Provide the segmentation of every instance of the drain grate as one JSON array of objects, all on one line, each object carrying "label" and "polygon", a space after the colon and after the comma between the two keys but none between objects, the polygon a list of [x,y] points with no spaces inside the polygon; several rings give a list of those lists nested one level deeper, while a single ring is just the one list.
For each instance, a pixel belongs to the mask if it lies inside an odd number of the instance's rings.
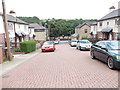
[{"label": "drain grate", "polygon": [[3,75],[2,78],[8,78],[10,76],[8,75]]}]

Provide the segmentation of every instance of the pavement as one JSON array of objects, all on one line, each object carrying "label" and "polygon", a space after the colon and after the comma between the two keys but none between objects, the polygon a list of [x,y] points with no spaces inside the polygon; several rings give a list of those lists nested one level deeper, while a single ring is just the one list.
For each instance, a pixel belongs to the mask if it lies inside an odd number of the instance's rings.
[{"label": "pavement", "polygon": [[40,50],[41,49],[39,49],[35,51],[27,54],[17,54],[13,55],[14,57],[15,58],[11,61],[8,61],[1,64],[0,65],[0,76],[2,76],[10,71],[16,67],[31,59],[33,57],[41,53]]}]

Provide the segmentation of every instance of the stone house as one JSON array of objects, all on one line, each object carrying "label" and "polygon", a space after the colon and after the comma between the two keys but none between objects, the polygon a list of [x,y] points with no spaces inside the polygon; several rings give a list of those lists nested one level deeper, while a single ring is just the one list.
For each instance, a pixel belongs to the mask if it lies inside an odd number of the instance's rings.
[{"label": "stone house", "polygon": [[31,36],[32,38],[34,34],[35,36],[35,40],[44,41],[46,41],[48,37],[48,30],[44,27],[43,26],[36,23],[32,24],[30,24],[29,27],[29,31],[32,32]]},{"label": "stone house", "polygon": [[98,39],[107,40],[117,40],[119,37],[120,39],[119,35],[120,37],[120,30],[119,32],[120,24],[120,9],[116,9],[118,10],[115,10],[109,13],[103,17],[99,20],[98,21],[97,29],[98,27],[97,32],[97,37]]},{"label": "stone house", "polygon": [[79,34],[79,40],[81,40],[83,38],[91,38],[92,37],[91,34],[91,26],[93,22],[86,22],[82,24],[79,24],[79,25],[75,27],[75,34]]}]

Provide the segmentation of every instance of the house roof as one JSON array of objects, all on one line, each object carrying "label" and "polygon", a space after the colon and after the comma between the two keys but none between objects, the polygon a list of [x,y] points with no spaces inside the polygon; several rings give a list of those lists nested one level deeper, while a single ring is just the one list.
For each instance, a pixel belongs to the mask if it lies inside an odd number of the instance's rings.
[{"label": "house roof", "polygon": [[79,34],[75,34],[77,33],[73,34],[70,36],[75,37],[77,37],[75,38],[79,37]]},{"label": "house roof", "polygon": [[115,10],[109,13],[103,17],[99,20],[98,21],[106,20],[109,19],[113,18],[120,17],[120,9],[116,9],[118,10]]},{"label": "house roof", "polygon": [[47,29],[41,25],[40,25],[36,23],[32,24],[29,24],[29,28],[40,29],[45,29],[43,30]]},{"label": "house roof", "polygon": [[82,24],[80,24],[74,28],[80,28],[84,25],[93,26],[91,25],[96,25],[98,23],[94,22],[86,22]]},{"label": "house roof", "polygon": [[29,24],[25,22],[11,15],[7,15],[8,22],[13,22],[23,24]]}]

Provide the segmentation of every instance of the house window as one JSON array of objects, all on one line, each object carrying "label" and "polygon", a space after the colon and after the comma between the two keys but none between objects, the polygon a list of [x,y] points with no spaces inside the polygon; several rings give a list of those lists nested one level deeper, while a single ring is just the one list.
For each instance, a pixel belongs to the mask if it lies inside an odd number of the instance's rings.
[{"label": "house window", "polygon": [[109,22],[107,22],[107,25],[109,25]]},{"label": "house window", "polygon": [[115,20],[115,24],[116,26],[118,22],[116,18]]},{"label": "house window", "polygon": [[85,29],[85,33],[87,33],[87,29]]},{"label": "house window", "polygon": [[28,27],[24,26],[24,30],[27,30],[27,28]]},{"label": "house window", "polygon": [[8,28],[9,30],[13,30],[13,24],[9,23],[8,24]]},{"label": "house window", "polygon": [[116,40],[120,40],[120,33],[115,33],[115,38]]},{"label": "house window", "polygon": [[117,23],[117,25],[120,25],[120,18]]},{"label": "house window", "polygon": [[20,29],[20,25],[18,25],[19,30]]},{"label": "house window", "polygon": [[100,22],[100,26],[102,26],[102,22]]}]

